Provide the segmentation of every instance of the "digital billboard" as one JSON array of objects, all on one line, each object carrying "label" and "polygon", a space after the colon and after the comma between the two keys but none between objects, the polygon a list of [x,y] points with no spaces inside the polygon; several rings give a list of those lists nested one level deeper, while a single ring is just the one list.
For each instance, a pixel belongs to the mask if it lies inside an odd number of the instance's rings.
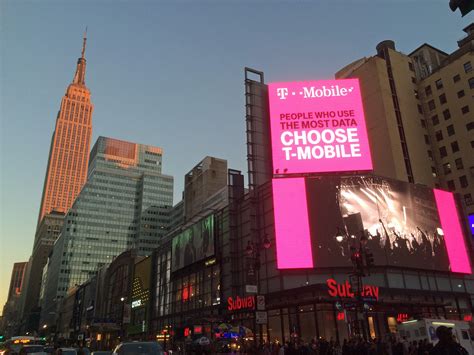
[{"label": "digital billboard", "polygon": [[270,123],[272,147],[273,173],[277,175],[330,172],[357,171],[367,171],[372,170],[372,163],[359,84],[358,79],[270,83],[269,88]]},{"label": "digital billboard", "polygon": [[[278,269],[297,268],[350,266],[351,246],[359,246],[360,237],[364,234],[368,239],[367,246],[373,253],[376,265],[405,267],[465,273],[471,273],[471,267],[454,198],[452,193],[376,176],[326,176],[314,178],[290,178],[273,180],[274,210]],[[297,207],[302,210],[295,214],[293,203],[278,203],[283,198],[289,198],[289,191],[302,207]],[[308,249],[301,260],[293,250],[287,248],[288,244],[302,245],[302,249]]]},{"label": "digital billboard", "polygon": [[214,215],[209,215],[188,228],[182,231],[172,239],[172,271],[175,271],[211,256],[214,255]]},{"label": "digital billboard", "polygon": [[470,215],[468,217],[469,226],[469,230],[474,237],[474,214]]}]

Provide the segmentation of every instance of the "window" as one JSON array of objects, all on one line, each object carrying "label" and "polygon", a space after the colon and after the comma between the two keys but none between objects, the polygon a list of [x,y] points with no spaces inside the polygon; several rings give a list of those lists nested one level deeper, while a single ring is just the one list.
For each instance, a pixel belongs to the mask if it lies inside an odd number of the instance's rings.
[{"label": "window", "polygon": [[425,128],[426,128],[426,121],[423,119],[421,119],[420,122],[422,127]]},{"label": "window", "polygon": [[446,147],[442,146],[444,147],[439,148],[439,152],[441,157],[442,158],[447,156],[447,152]]},{"label": "window", "polygon": [[440,104],[445,104],[447,102],[446,95],[444,94],[440,95],[439,98]]},{"label": "window", "polygon": [[432,94],[432,90],[430,85],[429,85],[425,87],[425,92],[426,96],[430,96]]},{"label": "window", "polygon": [[424,135],[425,142],[428,146],[430,144],[430,140],[428,135]]},{"label": "window", "polygon": [[443,164],[443,171],[445,175],[447,175],[451,173],[452,172],[451,168],[451,164],[450,163],[447,163]]},{"label": "window", "polygon": [[414,67],[412,62],[410,62],[408,63],[410,71],[414,71]]},{"label": "window", "polygon": [[411,77],[411,79],[412,83],[416,84],[416,78],[415,77]]},{"label": "window", "polygon": [[459,81],[460,81],[461,78],[459,74],[455,75],[453,78],[453,82],[455,83]]},{"label": "window", "polygon": [[466,129],[469,131],[474,129],[474,121],[472,122],[468,122],[470,123],[466,124]]},{"label": "window", "polygon": [[443,88],[443,84],[441,79],[437,79],[435,83],[436,87],[438,90]]},{"label": "window", "polygon": [[455,153],[459,151],[459,149],[458,142],[456,141],[451,143],[452,152]]},{"label": "window", "polygon": [[433,155],[431,150],[428,150],[427,152],[428,156],[430,159],[431,160],[433,160]]},{"label": "window", "polygon": [[435,125],[439,124],[439,120],[438,115],[435,115],[431,117],[431,118],[433,125]]},{"label": "window", "polygon": [[447,132],[449,136],[451,136],[455,134],[454,126],[453,125],[449,125],[447,128]]},{"label": "window", "polygon": [[474,89],[474,77],[471,78],[470,79],[469,77],[468,82],[470,89]]},{"label": "window", "polygon": [[469,193],[464,195],[464,199],[467,206],[468,204],[468,206],[473,204],[473,202],[472,195]]},{"label": "window", "polygon": [[441,130],[440,130],[436,132],[435,137],[436,135],[436,140],[439,141],[441,141],[443,139],[443,135]]},{"label": "window", "polygon": [[447,180],[447,186],[449,191],[454,191],[455,189],[455,184],[453,180],[449,180],[448,182]]},{"label": "window", "polygon": [[434,110],[435,108],[435,104],[434,100],[430,100],[428,103],[428,107],[430,111]]},{"label": "window", "polygon": [[443,116],[445,120],[449,120],[451,117],[451,115],[449,109],[447,109],[443,111]]},{"label": "window", "polygon": [[463,165],[462,158],[459,158],[455,160],[456,169],[458,170],[462,170],[463,169]]},{"label": "window", "polygon": [[422,106],[419,104],[417,105],[418,109],[418,112],[421,114],[423,114]]},{"label": "window", "polygon": [[460,98],[464,97],[465,95],[465,94],[464,90],[461,90],[457,92],[457,97]]},{"label": "window", "polygon": [[474,148],[474,141],[471,141],[471,148]]},{"label": "window", "polygon": [[465,114],[469,112],[470,110],[469,111],[469,106],[467,105],[463,107],[462,108],[461,110],[463,114]]},{"label": "window", "polygon": [[467,62],[463,64],[465,73],[471,72],[472,70],[472,66],[470,61]]},{"label": "window", "polygon": [[468,187],[468,181],[466,176],[464,175],[460,177],[459,178],[460,184],[462,188],[464,188]]}]

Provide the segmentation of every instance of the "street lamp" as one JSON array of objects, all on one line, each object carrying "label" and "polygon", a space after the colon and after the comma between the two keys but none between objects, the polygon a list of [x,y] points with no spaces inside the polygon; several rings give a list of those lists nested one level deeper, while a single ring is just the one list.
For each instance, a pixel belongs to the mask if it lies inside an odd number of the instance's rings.
[{"label": "street lamp", "polygon": [[44,324],[42,328],[45,329],[47,328],[47,324]]}]

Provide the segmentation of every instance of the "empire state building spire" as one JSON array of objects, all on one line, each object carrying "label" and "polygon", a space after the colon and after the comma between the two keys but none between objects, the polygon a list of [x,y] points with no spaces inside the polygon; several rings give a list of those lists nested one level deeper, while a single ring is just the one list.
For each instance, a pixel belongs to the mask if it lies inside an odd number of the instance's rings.
[{"label": "empire state building spire", "polygon": [[87,38],[87,27],[84,33],[83,40],[83,44],[82,48],[81,57],[78,59],[76,71],[75,76],[74,74],[73,84],[84,85],[85,85],[85,80],[86,64],[85,53]]}]

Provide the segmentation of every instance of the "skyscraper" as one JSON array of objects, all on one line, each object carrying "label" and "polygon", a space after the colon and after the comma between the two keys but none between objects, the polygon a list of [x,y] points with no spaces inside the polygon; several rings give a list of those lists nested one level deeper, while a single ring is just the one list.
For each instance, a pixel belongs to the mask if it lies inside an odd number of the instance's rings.
[{"label": "skyscraper", "polygon": [[115,257],[128,249],[136,249],[139,255],[149,255],[160,243],[161,238],[168,231],[169,215],[173,201],[173,177],[162,174],[162,152],[161,148],[103,137],[99,137],[91,152],[88,179],[73,205],[67,213],[61,233],[54,246],[47,270],[41,310],[41,324],[51,324],[48,315],[55,312],[56,303],[65,297],[69,289],[84,282],[96,273],[99,268],[112,262]]},{"label": "skyscraper", "polygon": [[21,295],[24,289],[24,281],[25,273],[27,266],[28,262],[17,262],[19,263],[14,263],[12,271],[10,283],[7,300],[3,308],[3,312],[2,314],[4,319],[3,321],[4,331],[6,336],[14,336],[17,331],[19,323],[18,315],[18,307]]},{"label": "skyscraper", "polygon": [[86,37],[84,34],[82,52],[77,62],[77,68],[72,82],[68,87],[62,99],[59,111],[57,115],[55,130],[52,137],[47,169],[44,184],[38,220],[38,226],[44,216],[54,210],[65,213],[71,206],[86,180],[91,136],[92,132],[92,119],[93,105],[90,99],[90,92],[85,84],[86,62],[85,56],[86,42]]},{"label": "skyscraper", "polygon": [[38,220],[33,249],[25,277],[25,291],[22,295],[19,309],[19,313],[24,322],[23,326],[28,330],[35,325],[26,318],[31,318],[29,313],[37,307],[41,280],[41,274],[53,245],[58,235],[58,230],[62,224],[65,214],[71,206],[86,180],[92,129],[92,116],[93,106],[90,100],[90,91],[85,85],[86,61],[85,57],[86,39],[84,34],[81,57],[77,60],[77,68],[72,82],[68,87],[62,99],[59,111],[57,115],[55,129],[52,137]]}]

